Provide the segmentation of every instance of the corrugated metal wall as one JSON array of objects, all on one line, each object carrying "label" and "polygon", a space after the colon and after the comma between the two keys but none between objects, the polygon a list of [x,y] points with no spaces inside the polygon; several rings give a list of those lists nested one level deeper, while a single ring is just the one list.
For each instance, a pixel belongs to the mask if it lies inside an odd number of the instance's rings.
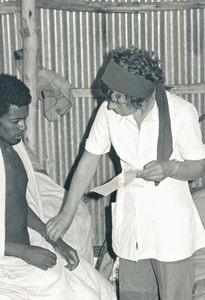
[{"label": "corrugated metal wall", "polygon": [[[76,88],[90,88],[103,62],[105,54],[116,47],[136,45],[137,47],[152,50],[160,57],[162,66],[165,71],[167,85],[192,84],[205,82],[205,9],[180,10],[138,13],[112,13],[108,14],[79,12],[69,12],[56,10],[40,9],[38,13],[39,37],[39,46],[40,50],[39,65],[54,71],[63,76]],[[53,179],[63,186],[69,173],[75,167],[75,163],[82,150],[92,119],[93,114],[98,104],[96,99],[90,98],[76,98],[72,108],[69,114],[51,123],[42,116],[42,102],[38,102],[38,155],[39,159]],[[0,72],[16,74],[13,58],[13,51],[21,48],[20,24],[19,13],[0,15]],[[108,205],[109,198],[97,200],[92,200],[88,205],[93,217],[94,225],[96,234],[94,244],[102,244],[105,236],[105,218],[104,207]],[[102,183],[114,175],[114,169],[110,159],[105,156],[99,167],[92,186]],[[200,115],[205,112],[204,105],[204,94],[184,94],[185,99],[194,103],[198,110]],[[147,3],[163,3],[172,1],[137,1]],[[135,2],[133,1],[122,1],[102,1],[105,2]],[[203,135],[205,133],[205,126],[202,122]]]}]

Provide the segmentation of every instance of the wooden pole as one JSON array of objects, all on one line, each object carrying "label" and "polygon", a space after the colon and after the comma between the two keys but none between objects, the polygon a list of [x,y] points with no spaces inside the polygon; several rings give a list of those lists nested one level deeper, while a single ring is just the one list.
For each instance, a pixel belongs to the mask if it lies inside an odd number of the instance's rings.
[{"label": "wooden pole", "polygon": [[22,78],[24,83],[29,87],[32,98],[32,101],[29,107],[29,115],[27,121],[27,131],[24,140],[35,153],[37,149],[37,64],[38,48],[36,18],[36,5],[35,0],[21,0],[21,32],[23,40],[23,71]]}]

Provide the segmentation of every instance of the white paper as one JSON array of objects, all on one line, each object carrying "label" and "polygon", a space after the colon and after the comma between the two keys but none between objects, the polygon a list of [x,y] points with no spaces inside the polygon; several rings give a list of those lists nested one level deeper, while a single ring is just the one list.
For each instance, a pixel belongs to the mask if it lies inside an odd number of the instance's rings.
[{"label": "white paper", "polygon": [[128,184],[136,178],[136,174],[141,170],[131,170],[133,171],[123,172],[121,173],[108,182],[100,186],[94,188],[89,192],[94,192],[100,194],[104,196],[107,196],[116,190]]}]

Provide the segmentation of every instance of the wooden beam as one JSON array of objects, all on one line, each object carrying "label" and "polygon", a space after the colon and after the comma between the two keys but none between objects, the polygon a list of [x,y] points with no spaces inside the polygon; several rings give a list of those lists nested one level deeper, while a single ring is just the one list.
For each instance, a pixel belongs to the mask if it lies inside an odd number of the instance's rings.
[{"label": "wooden beam", "polygon": [[37,0],[37,8],[48,8],[64,10],[71,11],[79,11],[101,13],[137,13],[152,11],[159,11],[163,10],[164,11],[171,10],[188,9],[205,8],[205,1],[183,2],[178,2],[176,1],[168,3],[141,3],[137,2],[127,3],[121,3],[89,2],[85,2],[77,0],[76,1],[72,0]]},{"label": "wooden beam", "polygon": [[82,97],[86,97],[90,98],[94,97],[94,94],[96,98],[101,97],[102,97],[102,96],[99,90],[95,89],[94,90],[87,88],[88,89],[84,88],[72,88],[71,90],[73,95],[75,98]]},{"label": "wooden beam", "polygon": [[17,2],[11,1],[13,2],[6,2],[0,3],[0,15],[2,14],[6,14],[20,12],[20,5],[19,0],[15,1]]},{"label": "wooden beam", "polygon": [[[37,8],[53,9],[70,11],[83,12],[108,13],[143,13],[151,11],[151,12],[156,11],[171,11],[176,10],[197,9],[201,9],[205,8],[205,0],[197,1],[195,0],[191,2],[178,2],[176,1],[164,3],[142,3],[136,2],[128,3],[118,2],[120,3],[97,2],[84,2],[79,0],[73,1],[75,0],[36,0],[36,4]],[[12,13],[20,11],[19,0],[17,2],[11,1],[13,2],[0,3],[0,14]]]},{"label": "wooden beam", "polygon": [[21,32],[23,40],[23,67],[22,78],[25,84],[29,87],[32,98],[32,101],[29,107],[29,115],[27,119],[27,130],[24,141],[27,143],[34,153],[36,153],[37,145],[37,65],[38,45],[37,36],[36,13],[36,0],[21,0]]},{"label": "wooden beam", "polygon": [[194,94],[205,93],[205,83],[200,83],[202,84],[197,84],[181,85],[175,85],[172,89],[171,91],[177,94]]},{"label": "wooden beam", "polygon": [[[180,85],[173,85],[173,88],[171,88],[171,92],[178,94],[194,94],[205,93],[205,83],[201,83],[201,84]],[[76,98],[80,97],[97,98],[102,97],[102,93],[97,89],[81,88],[72,88],[71,90],[74,97]]]}]

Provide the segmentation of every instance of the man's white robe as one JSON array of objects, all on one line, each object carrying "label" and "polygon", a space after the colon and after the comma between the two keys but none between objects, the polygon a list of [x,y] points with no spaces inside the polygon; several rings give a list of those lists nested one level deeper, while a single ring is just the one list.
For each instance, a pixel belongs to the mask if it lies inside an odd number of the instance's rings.
[{"label": "man's white robe", "polygon": [[[26,263],[22,260],[14,257],[4,256],[5,244],[5,192],[6,180],[4,163],[1,151],[0,152],[0,243],[0,300],[9,299],[18,300],[22,299],[55,300],[99,300],[112,300],[116,299],[115,293],[111,284],[106,281],[84,258],[80,257],[80,262],[77,268],[72,272],[65,268],[66,262],[58,255],[57,264],[52,268],[45,271]],[[64,191],[57,185],[53,184],[53,193],[47,193],[44,185],[39,189],[38,185],[39,181],[49,185],[49,179],[42,175],[36,176],[29,158],[22,142],[14,147],[23,161],[28,177],[27,198],[28,204],[39,217],[45,221],[57,213],[56,208],[60,208],[60,202],[54,200],[62,198]],[[85,239],[79,236],[76,230],[77,237],[72,238],[75,233],[75,224],[70,235],[68,234],[65,240],[70,242],[71,246],[78,248],[79,252],[82,247],[83,243],[89,242],[90,238],[89,234],[85,235]],[[43,239],[39,233],[29,229],[30,240],[32,245],[48,248],[53,251],[52,247]],[[78,239],[82,239],[82,244]],[[50,181],[51,187],[52,185],[52,181]]]}]

